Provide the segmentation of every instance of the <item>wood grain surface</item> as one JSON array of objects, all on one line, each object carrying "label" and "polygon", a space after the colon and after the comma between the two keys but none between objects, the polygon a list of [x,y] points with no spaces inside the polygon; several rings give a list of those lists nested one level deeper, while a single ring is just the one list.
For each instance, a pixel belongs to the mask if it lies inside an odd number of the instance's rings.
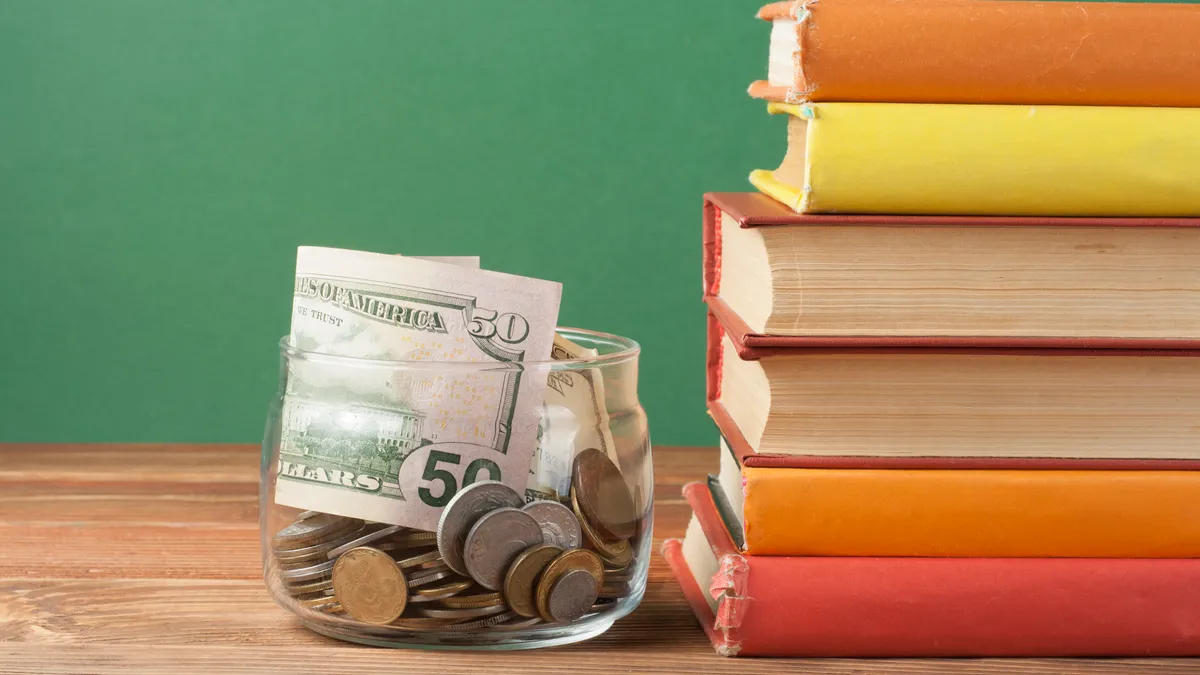
[{"label": "wood grain surface", "polygon": [[[870,673],[1009,673],[1027,675],[1059,673],[1200,673],[1200,660],[803,660],[723,659],[713,653],[662,560],[655,554],[648,590],[640,608],[600,637],[577,645],[533,651],[494,653],[384,650],[347,644],[311,633],[271,601],[262,583],[257,527],[259,453],[257,447],[189,445],[0,445],[0,675],[42,673],[66,674],[201,673],[208,675],[263,673],[464,673],[501,670],[505,672],[656,673],[688,672],[865,674]],[[691,513],[679,493],[683,484],[716,470],[717,451],[709,448],[656,448],[655,551],[663,538],[681,536]]]}]

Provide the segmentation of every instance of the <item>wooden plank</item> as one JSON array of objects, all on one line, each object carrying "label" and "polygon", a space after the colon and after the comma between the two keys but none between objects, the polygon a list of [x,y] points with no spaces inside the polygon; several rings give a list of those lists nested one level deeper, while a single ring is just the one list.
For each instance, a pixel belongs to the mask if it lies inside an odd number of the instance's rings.
[{"label": "wooden plank", "polygon": [[[0,624],[0,641],[16,640],[31,643],[76,644],[96,643],[179,644],[231,644],[285,646],[325,644],[327,640],[303,628],[295,617],[275,605],[260,581],[160,580],[46,580],[0,579],[0,597],[12,598],[5,605],[4,623]],[[620,630],[596,639],[603,643],[634,645],[666,631],[679,636],[680,643],[708,647],[677,586],[660,572],[655,577],[638,609],[619,623]]]},{"label": "wooden plank", "polygon": [[[261,579],[260,545],[257,524],[253,519],[224,525],[209,523],[164,523],[151,521],[156,515],[153,503],[137,503],[138,513],[127,514],[134,522],[80,522],[49,515],[40,521],[8,524],[0,522],[0,542],[5,542],[0,557],[0,577],[59,578],[134,578]],[[656,533],[680,537],[691,515],[687,504],[662,504],[656,510]],[[661,543],[661,537],[655,541],[655,551]],[[71,510],[82,508],[76,503]]]},{"label": "wooden plank", "polygon": [[1195,675],[1199,666],[1194,660],[1135,660],[1113,661],[1079,660],[857,660],[723,659],[695,646],[679,647],[671,640],[618,649],[593,641],[557,649],[510,652],[483,652],[390,651],[357,647],[328,640],[316,648],[215,645],[178,646],[170,645],[133,649],[123,644],[75,646],[40,644],[0,643],[0,675],[128,675],[132,673],[224,675],[295,675],[299,673],[348,673],[361,674],[436,673],[448,675],[476,675],[482,672],[603,674],[608,673],[744,673],[754,675],[779,675],[797,672],[814,675],[986,675],[1055,675],[1064,673],[1106,675]]},{"label": "wooden plank", "polygon": [[[289,673],[317,671],[470,673],[494,669],[563,671],[584,673],[714,671],[754,673],[942,673],[1044,675],[1063,673],[1200,673],[1198,660],[950,660],[944,661],[732,660],[715,657],[660,556],[652,556],[647,594],[639,608],[604,634],[583,644],[557,649],[510,653],[391,652],[349,645],[311,633],[291,614],[273,604],[262,582],[257,519],[258,448],[251,446],[20,446],[0,446],[0,609],[0,674],[55,673],[125,675],[132,673]],[[680,494],[682,485],[717,470],[716,449],[655,448],[655,551],[665,536],[681,536],[691,513]]]},{"label": "wooden plank", "polygon": [[0,444],[0,480],[13,480],[47,482],[140,482],[159,483],[172,481],[211,483],[233,481],[258,482],[259,452],[257,446],[229,445],[171,445],[155,444],[133,445],[70,445]]},{"label": "wooden plank", "polygon": [[258,519],[258,498],[256,486],[248,483],[214,485],[223,489],[197,490],[195,484],[78,484],[70,485],[34,483],[16,484],[0,484],[0,523],[17,524],[57,523],[90,524],[124,524],[132,527],[140,523],[174,523],[194,525],[239,525],[257,528]]}]

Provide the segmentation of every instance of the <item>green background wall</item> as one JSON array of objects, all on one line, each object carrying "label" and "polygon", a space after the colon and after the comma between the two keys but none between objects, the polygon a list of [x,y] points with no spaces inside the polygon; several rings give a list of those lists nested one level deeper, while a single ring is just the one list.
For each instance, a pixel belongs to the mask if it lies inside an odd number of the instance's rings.
[{"label": "green background wall", "polygon": [[705,190],[747,190],[747,170],[775,162],[782,155],[784,127],[744,94],[745,85],[765,72],[768,27],[752,17],[760,2],[483,0],[449,2],[288,0],[3,0],[0,11],[0,441],[257,441],[276,381],[276,341],[288,328],[295,246],[309,244],[412,254],[482,254],[486,267],[561,281],[565,286],[560,322],[630,335],[644,344],[641,390],[658,444],[714,444],[716,434],[703,411],[704,310],[700,300],[700,197]]}]

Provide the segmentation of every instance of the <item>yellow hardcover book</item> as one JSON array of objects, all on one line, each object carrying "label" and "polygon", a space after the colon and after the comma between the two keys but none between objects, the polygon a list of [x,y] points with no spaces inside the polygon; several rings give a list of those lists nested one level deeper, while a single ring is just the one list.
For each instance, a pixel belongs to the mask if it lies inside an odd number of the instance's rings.
[{"label": "yellow hardcover book", "polygon": [[762,192],[801,213],[1113,216],[1200,216],[1200,108],[852,103],[802,104],[768,103],[769,113],[789,115],[787,154],[778,170],[754,170],[749,179]]}]

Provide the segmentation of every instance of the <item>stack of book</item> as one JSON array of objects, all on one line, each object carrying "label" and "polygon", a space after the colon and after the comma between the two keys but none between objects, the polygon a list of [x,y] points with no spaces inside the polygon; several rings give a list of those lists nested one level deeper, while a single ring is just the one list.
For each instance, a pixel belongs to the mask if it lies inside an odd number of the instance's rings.
[{"label": "stack of book", "polygon": [[695,515],[684,539],[665,542],[664,553],[718,652],[727,655],[834,656],[1200,655],[1200,217],[1200,5],[950,0],[817,0],[771,4],[759,14],[772,22],[769,79],[750,88],[774,113],[788,114],[788,151],[780,168],[750,175],[759,192],[708,194],[704,206],[704,283],[708,310],[708,407],[722,435],[720,475],[684,488]]}]

